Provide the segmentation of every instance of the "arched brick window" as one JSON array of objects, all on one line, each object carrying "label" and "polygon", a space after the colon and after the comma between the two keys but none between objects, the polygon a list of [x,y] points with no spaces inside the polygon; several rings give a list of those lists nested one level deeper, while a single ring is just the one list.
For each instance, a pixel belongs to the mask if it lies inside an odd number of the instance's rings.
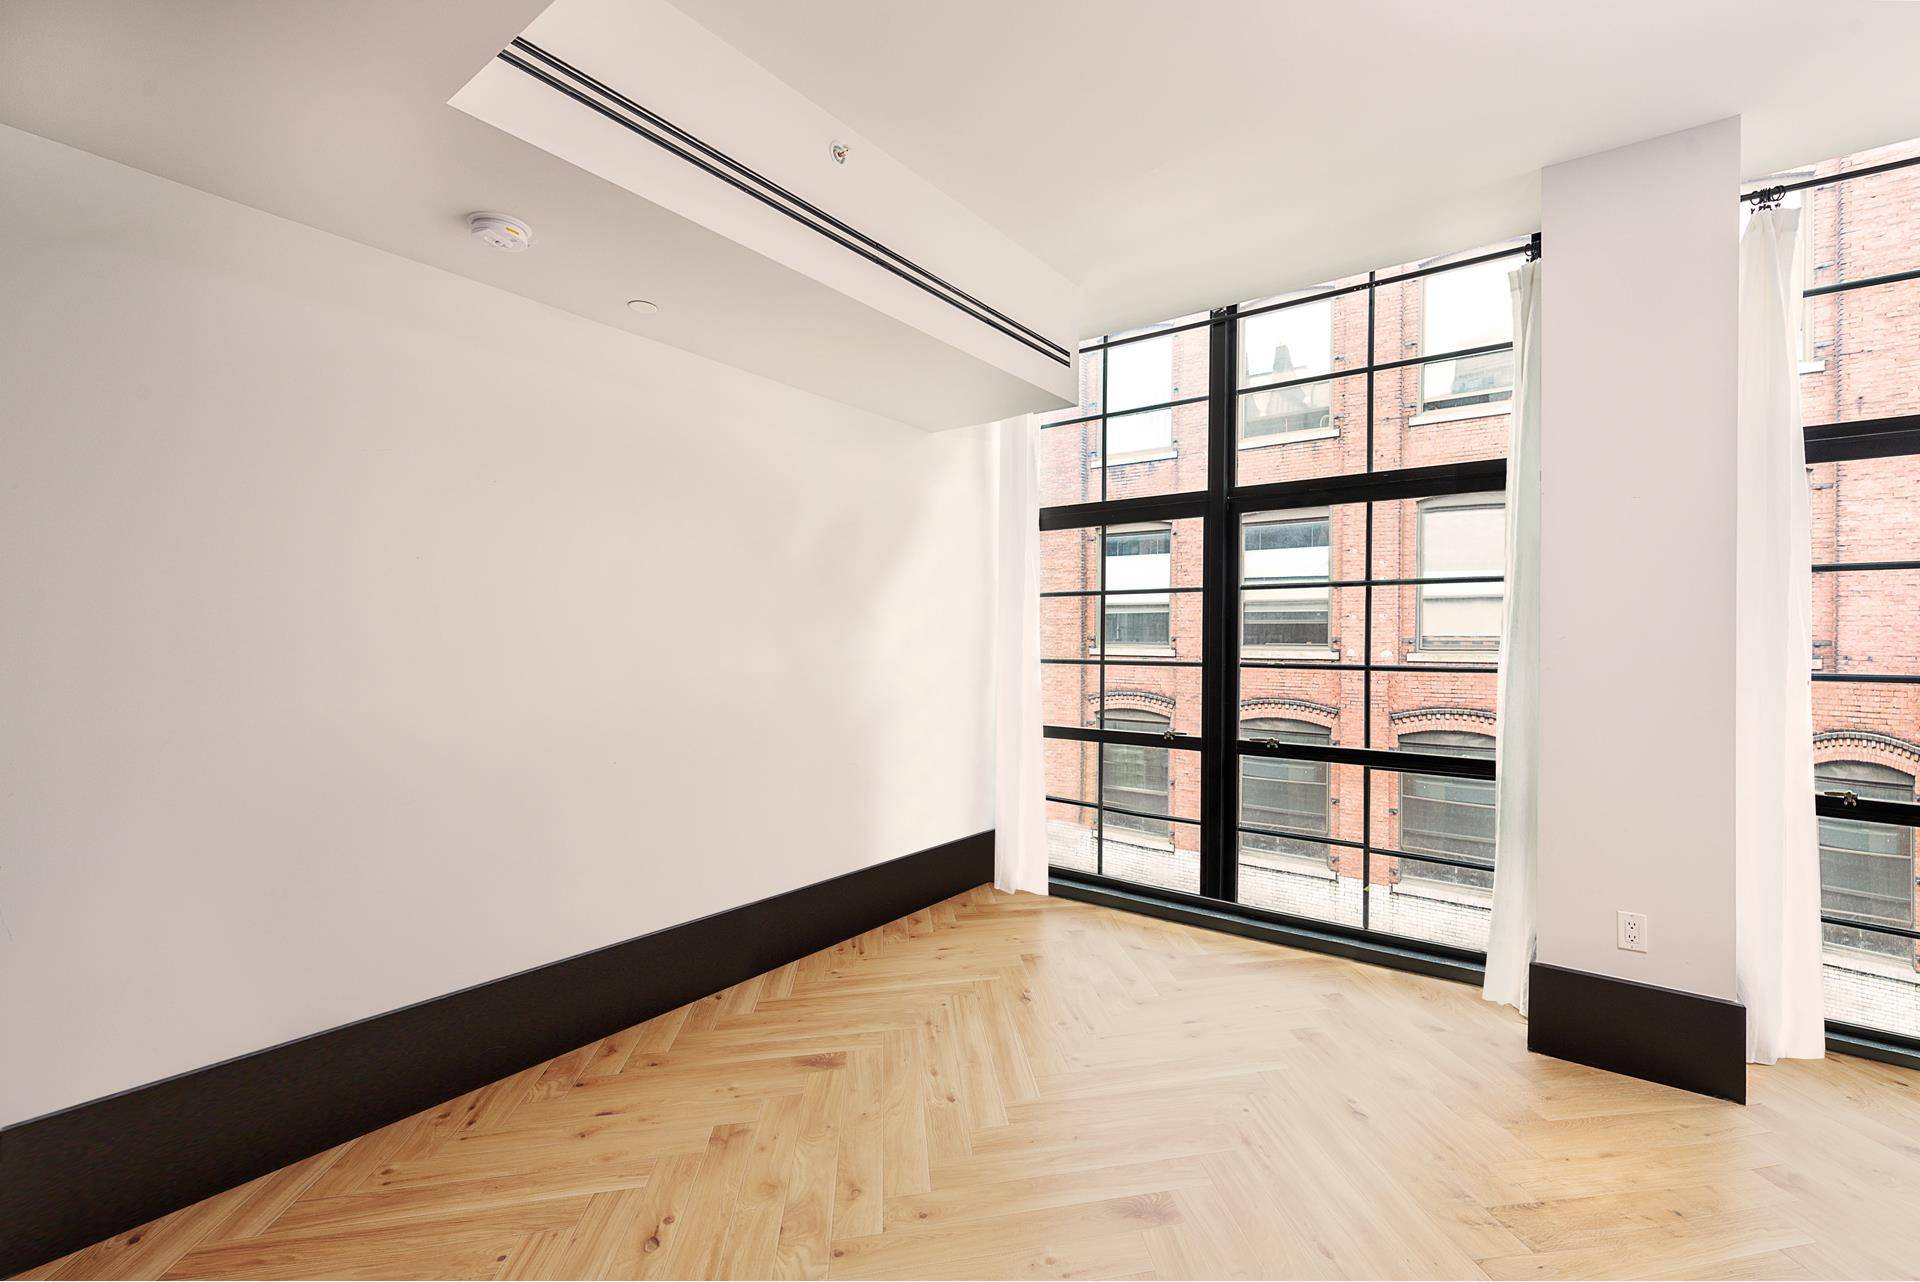
[{"label": "arched brick window", "polygon": [[[1914,928],[1914,829],[1825,816],[1818,820],[1823,915],[1853,919],[1866,924]],[[1864,761],[1830,761],[1816,765],[1816,789],[1823,791],[1849,791],[1864,799],[1909,802],[1914,800],[1914,777],[1891,767]],[[1911,958],[1914,944],[1904,937],[1828,924],[1824,929],[1828,945]]]},{"label": "arched brick window", "polygon": [[[1494,857],[1495,817],[1495,784],[1490,780],[1404,773],[1399,776],[1399,848],[1411,854],[1427,853],[1491,865]],[[1424,731],[1399,735],[1400,748],[1432,754],[1492,758],[1496,741],[1491,736],[1463,731]],[[1492,890],[1492,871],[1414,860],[1402,860],[1401,877]]]},{"label": "arched brick window", "polygon": [[[1329,766],[1323,762],[1251,756],[1242,756],[1241,822],[1247,826],[1280,829],[1305,835],[1324,836],[1330,832]],[[1283,744],[1330,745],[1332,733],[1328,727],[1296,719],[1256,717],[1242,720],[1242,738],[1275,740]],[[1325,858],[1325,846],[1268,834],[1242,832],[1240,840],[1241,849]]]},{"label": "arched brick window", "polygon": [[[1166,748],[1111,743],[1103,745],[1102,804],[1152,815],[1170,814],[1170,755]],[[1138,708],[1107,708],[1102,715],[1102,729],[1161,735],[1171,724],[1166,715]],[[1107,829],[1121,829],[1161,837],[1171,834],[1168,820],[1109,810],[1103,820]]]}]

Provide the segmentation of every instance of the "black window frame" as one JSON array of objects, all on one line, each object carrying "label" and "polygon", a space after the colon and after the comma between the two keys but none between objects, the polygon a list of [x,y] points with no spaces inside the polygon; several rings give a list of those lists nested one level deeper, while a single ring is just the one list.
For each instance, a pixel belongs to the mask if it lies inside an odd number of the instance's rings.
[{"label": "black window frame", "polygon": [[[1372,683],[1375,671],[1495,672],[1492,655],[1469,654],[1434,664],[1377,663],[1372,645],[1375,589],[1422,583],[1421,578],[1374,578],[1374,505],[1430,497],[1485,493],[1505,501],[1505,458],[1394,469],[1378,469],[1375,445],[1375,379],[1389,370],[1511,349],[1511,343],[1389,360],[1375,349],[1377,294],[1384,287],[1460,268],[1540,256],[1538,234],[1490,249],[1393,273],[1371,272],[1329,289],[1260,304],[1226,306],[1192,319],[1086,343],[1081,354],[1101,353],[1100,413],[1077,413],[1042,428],[1097,429],[1102,497],[1110,492],[1111,473],[1130,464],[1108,457],[1106,355],[1119,346],[1205,328],[1208,340],[1208,393],[1172,404],[1207,403],[1207,478],[1205,490],[1060,504],[1040,511],[1041,530],[1100,529],[1111,525],[1197,519],[1204,541],[1202,583],[1170,590],[1202,593],[1202,659],[1165,662],[1202,669],[1201,734],[1165,732],[1159,739],[1106,727],[1046,726],[1046,737],[1114,744],[1138,744],[1199,753],[1199,892],[1190,894],[1111,877],[1104,873],[1103,786],[1096,780],[1093,802],[1049,796],[1047,800],[1094,809],[1095,872],[1054,868],[1054,878],[1178,905],[1205,907],[1456,962],[1483,962],[1484,952],[1375,930],[1369,893],[1376,855],[1406,861],[1415,857],[1379,846],[1374,839],[1373,809],[1388,802],[1374,775],[1401,771],[1492,781],[1495,765],[1491,759],[1380,748],[1321,745],[1242,736],[1241,720],[1261,714],[1241,706],[1241,668],[1265,666],[1360,672],[1362,744],[1376,743]],[[1367,306],[1367,363],[1296,383],[1355,377],[1366,379],[1364,471],[1345,475],[1240,485],[1237,476],[1242,451],[1265,443],[1241,437],[1240,404],[1248,389],[1240,387],[1240,321],[1254,314],[1364,293]],[[1366,624],[1357,662],[1244,656],[1242,568],[1245,517],[1301,509],[1331,509],[1354,504],[1365,510],[1365,569],[1359,581],[1314,580],[1309,587],[1355,587],[1364,591]],[[1357,849],[1361,863],[1360,923],[1344,923],[1294,916],[1238,901],[1240,839],[1248,830],[1239,811],[1242,761],[1252,758],[1362,767],[1360,840],[1251,827],[1258,837],[1293,836],[1320,847]],[[1100,706],[1105,707],[1105,665],[1132,662],[1103,655],[1083,662],[1102,664]],[[1104,579],[1101,588],[1042,593],[1046,596],[1106,595]]]},{"label": "black window frame", "polygon": [[[1920,413],[1805,425],[1805,463],[1815,465],[1920,455]],[[1920,802],[1869,798],[1845,788],[1824,788],[1816,777],[1814,802],[1817,817],[1920,830]],[[1829,1045],[1920,1065],[1920,1037],[1888,1029],[1865,1027],[1827,1019]],[[1759,209],[1779,204],[1789,193],[1845,183],[1920,165],[1920,153],[1899,159],[1742,192],[1738,199]],[[1919,261],[1908,269],[1803,288],[1802,299],[1869,290],[1920,279]],[[1823,951],[1831,931],[1870,932],[1920,945],[1920,930],[1868,924],[1854,917],[1827,912],[1822,908]],[[1920,570],[1920,560],[1890,560],[1870,562],[1816,562],[1810,567],[1816,584],[1822,575],[1879,573]],[[1861,673],[1814,671],[1813,682],[1920,684],[1920,673]],[[1912,352],[1916,375],[1920,375],[1920,349]]]}]

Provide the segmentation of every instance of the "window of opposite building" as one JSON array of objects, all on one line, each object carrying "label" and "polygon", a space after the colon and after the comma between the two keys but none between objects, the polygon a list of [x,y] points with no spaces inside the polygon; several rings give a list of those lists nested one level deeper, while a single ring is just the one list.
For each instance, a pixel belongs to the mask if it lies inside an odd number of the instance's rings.
[{"label": "window of opposite building", "polygon": [[1512,341],[1512,300],[1507,268],[1496,263],[1437,274],[1424,282],[1421,350],[1429,355],[1464,351],[1471,354],[1426,363],[1421,369],[1420,406],[1423,413],[1508,401],[1512,395],[1513,367],[1511,350],[1473,353],[1469,350]]},{"label": "window of opposite building", "polygon": [[[1170,754],[1167,749],[1130,744],[1106,744],[1103,749],[1102,776],[1102,802],[1108,809],[1104,826],[1163,838],[1169,835],[1170,797]],[[1168,717],[1149,710],[1130,708],[1108,708],[1102,716],[1102,729],[1155,734],[1166,732],[1170,723]]]},{"label": "window of opposite building", "polygon": [[[1873,926],[1913,929],[1915,922],[1914,829],[1823,815],[1818,821],[1823,915]],[[1879,763],[1845,760],[1820,763],[1815,772],[1818,789],[1841,791],[1869,800],[1913,802],[1915,776]],[[1902,936],[1829,924],[1828,944],[1910,958],[1914,944]]]},{"label": "window of opposite building", "polygon": [[1166,523],[1107,527],[1105,538],[1106,591],[1104,624],[1107,653],[1157,655],[1171,652],[1172,528]]},{"label": "window of opposite building", "polygon": [[1421,502],[1418,513],[1418,576],[1422,579],[1455,579],[1451,582],[1423,582],[1418,588],[1418,649],[1430,652],[1488,652],[1498,650],[1502,626],[1503,590],[1505,522],[1504,499],[1482,495],[1438,497]]},{"label": "window of opposite building", "polygon": [[[1411,854],[1426,854],[1483,866],[1474,868],[1416,859],[1402,860],[1401,877],[1491,891],[1495,836],[1495,797],[1493,781],[1403,772],[1399,777],[1399,848]],[[1496,744],[1489,734],[1456,731],[1426,731],[1399,735],[1400,746],[1431,754],[1491,759]]]},{"label": "window of opposite building", "polygon": [[1321,380],[1332,371],[1332,302],[1321,300],[1278,309],[1246,318],[1240,325],[1241,387],[1255,389],[1239,398],[1238,436],[1241,448],[1328,434],[1332,429],[1331,382]]},{"label": "window of opposite building", "polygon": [[[1241,851],[1326,857],[1326,846],[1271,832],[1246,831],[1250,829],[1274,829],[1301,836],[1326,837],[1331,829],[1331,800],[1328,763],[1295,759],[1243,757],[1241,788]],[[1326,747],[1332,741],[1329,727],[1296,719],[1253,716],[1242,721],[1242,738]]]},{"label": "window of opposite building", "polygon": [[1294,652],[1325,652],[1329,644],[1330,517],[1325,509],[1256,515],[1244,520],[1242,532],[1242,652],[1257,655],[1276,655]]},{"label": "window of opposite building", "polygon": [[1161,337],[1131,342],[1110,350],[1107,355],[1106,390],[1108,418],[1106,449],[1110,466],[1170,454],[1173,447],[1173,411],[1169,409],[1141,409],[1175,400],[1173,338]]}]

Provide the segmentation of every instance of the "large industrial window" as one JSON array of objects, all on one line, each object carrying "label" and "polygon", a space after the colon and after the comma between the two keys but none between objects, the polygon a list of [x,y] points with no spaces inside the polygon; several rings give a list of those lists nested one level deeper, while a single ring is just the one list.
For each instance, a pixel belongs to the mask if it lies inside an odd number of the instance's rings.
[{"label": "large industrial window", "polygon": [[1218,905],[1283,926],[1417,944],[1430,954],[1467,960],[1484,951],[1490,902],[1495,668],[1501,626],[1505,463],[1512,381],[1509,273],[1535,246],[1519,242],[1398,266],[1093,341],[1081,350],[1082,403],[1041,432],[1044,673],[1050,847],[1057,875],[1096,888]]},{"label": "large industrial window", "polygon": [[1920,931],[1916,931],[1915,829],[1920,823],[1914,780],[1920,773],[1920,143],[1908,143],[1801,169],[1773,180],[1756,195],[1802,210],[1796,271],[1803,293],[1799,382],[1806,433],[1811,526],[1813,723],[1827,1015],[1836,1033],[1920,1046]]}]

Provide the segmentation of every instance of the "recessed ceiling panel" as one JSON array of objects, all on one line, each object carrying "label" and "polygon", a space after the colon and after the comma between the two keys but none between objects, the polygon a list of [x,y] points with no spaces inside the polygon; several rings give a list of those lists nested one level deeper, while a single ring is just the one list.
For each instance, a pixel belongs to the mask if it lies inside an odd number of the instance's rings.
[{"label": "recessed ceiling panel", "polygon": [[455,94],[451,105],[796,272],[997,373],[1007,382],[955,405],[941,427],[1070,402],[1075,392],[1072,349],[1078,332],[1076,287],[860,136],[661,0],[559,0]]}]

